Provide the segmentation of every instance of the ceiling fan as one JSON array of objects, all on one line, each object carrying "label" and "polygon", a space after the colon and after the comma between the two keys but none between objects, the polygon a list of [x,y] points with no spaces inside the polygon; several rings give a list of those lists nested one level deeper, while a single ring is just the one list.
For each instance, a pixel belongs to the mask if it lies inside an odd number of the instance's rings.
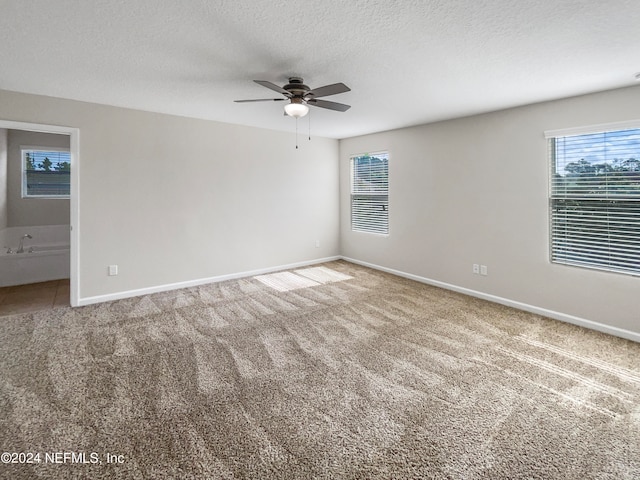
[{"label": "ceiling fan", "polygon": [[342,93],[350,91],[350,88],[342,83],[337,83],[313,89],[304,84],[303,78],[297,77],[289,77],[289,83],[281,87],[268,81],[260,80],[254,80],[254,82],[265,87],[282,94],[285,98],[254,99],[242,100],[234,100],[238,103],[268,101],[281,101],[290,100],[285,106],[285,114],[297,118],[305,116],[309,110],[308,105],[343,112],[347,111],[350,107],[350,105],[319,99],[318,98]]}]

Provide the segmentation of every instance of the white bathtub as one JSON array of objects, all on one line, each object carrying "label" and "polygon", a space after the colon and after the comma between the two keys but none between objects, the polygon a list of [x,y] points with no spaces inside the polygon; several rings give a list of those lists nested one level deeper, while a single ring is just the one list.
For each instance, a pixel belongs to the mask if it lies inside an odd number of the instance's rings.
[{"label": "white bathtub", "polygon": [[[69,225],[54,225],[52,226],[10,227],[0,231],[0,246],[4,248],[0,249],[0,287],[18,285],[69,278],[70,272]],[[24,240],[24,253],[17,253],[21,237],[27,233],[34,238]],[[13,253],[7,253],[9,247]]]}]

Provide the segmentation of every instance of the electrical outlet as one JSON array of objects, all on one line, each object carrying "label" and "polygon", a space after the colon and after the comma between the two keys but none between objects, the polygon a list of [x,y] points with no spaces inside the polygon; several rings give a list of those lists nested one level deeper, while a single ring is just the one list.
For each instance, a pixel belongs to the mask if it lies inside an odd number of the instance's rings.
[{"label": "electrical outlet", "polygon": [[108,275],[110,276],[114,276],[118,275],[118,265],[109,265],[108,268]]},{"label": "electrical outlet", "polygon": [[315,243],[315,247],[318,248],[320,247],[320,240],[316,240]]},{"label": "electrical outlet", "polygon": [[474,274],[478,274],[480,273],[480,269],[479,264],[473,264],[473,272]]},{"label": "electrical outlet", "polygon": [[488,267],[485,265],[481,265],[480,268],[480,274],[484,276],[487,276],[488,274]]}]

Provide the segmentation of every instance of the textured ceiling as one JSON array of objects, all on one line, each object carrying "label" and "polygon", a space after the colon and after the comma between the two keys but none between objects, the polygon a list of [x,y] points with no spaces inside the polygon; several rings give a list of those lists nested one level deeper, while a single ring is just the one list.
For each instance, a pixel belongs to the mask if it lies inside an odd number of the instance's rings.
[{"label": "textured ceiling", "polygon": [[[289,76],[302,76],[311,88],[344,81],[353,91],[326,99],[353,105],[345,114],[312,107],[311,130],[313,135],[341,138],[635,84],[634,75],[640,71],[639,0],[541,0],[534,2],[519,0],[332,0],[312,1],[298,0],[0,0],[0,88],[294,132],[296,120],[282,115],[283,102],[236,104],[234,99],[279,97],[251,80],[266,80],[283,85]],[[308,127],[304,118],[298,127],[305,133]]]}]

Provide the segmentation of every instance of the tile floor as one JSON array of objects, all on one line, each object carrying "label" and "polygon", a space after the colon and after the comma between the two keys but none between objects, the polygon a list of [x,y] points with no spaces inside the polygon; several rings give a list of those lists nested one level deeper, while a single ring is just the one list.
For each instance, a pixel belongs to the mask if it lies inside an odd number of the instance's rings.
[{"label": "tile floor", "polygon": [[69,279],[64,279],[25,285],[6,287],[0,287],[0,316],[46,310],[59,306],[68,306],[70,303],[70,294]]}]

